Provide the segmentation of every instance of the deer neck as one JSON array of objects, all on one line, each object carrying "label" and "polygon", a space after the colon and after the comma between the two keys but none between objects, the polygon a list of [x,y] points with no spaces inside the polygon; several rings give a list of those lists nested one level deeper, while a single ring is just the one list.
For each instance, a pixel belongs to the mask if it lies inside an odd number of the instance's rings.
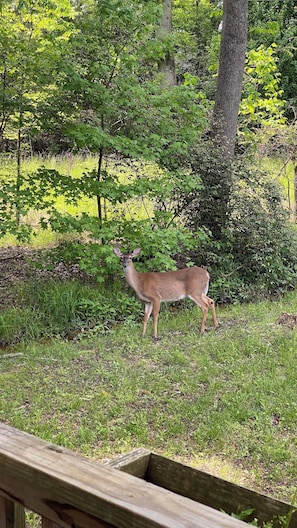
[{"label": "deer neck", "polygon": [[124,270],[127,283],[136,291],[138,291],[139,287],[139,274],[136,270],[132,261],[129,264]]}]

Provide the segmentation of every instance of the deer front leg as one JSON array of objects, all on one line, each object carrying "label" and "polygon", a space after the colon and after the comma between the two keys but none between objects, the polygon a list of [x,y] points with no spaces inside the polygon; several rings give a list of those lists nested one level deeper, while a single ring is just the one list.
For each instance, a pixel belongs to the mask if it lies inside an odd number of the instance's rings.
[{"label": "deer front leg", "polygon": [[146,332],[147,323],[151,314],[153,306],[152,303],[145,303],[144,319],[143,320],[142,337],[144,337]]},{"label": "deer front leg", "polygon": [[157,337],[157,328],[158,320],[160,309],[160,301],[159,299],[153,301],[153,337],[156,341]]}]

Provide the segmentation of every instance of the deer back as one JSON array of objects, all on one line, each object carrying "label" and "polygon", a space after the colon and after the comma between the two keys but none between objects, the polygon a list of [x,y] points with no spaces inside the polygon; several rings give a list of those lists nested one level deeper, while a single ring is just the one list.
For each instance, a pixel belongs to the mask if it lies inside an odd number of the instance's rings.
[{"label": "deer back", "polygon": [[156,298],[162,301],[176,301],[188,296],[206,295],[208,290],[209,280],[209,274],[204,268],[196,267],[188,268],[175,271],[161,272],[150,272],[142,273],[136,272],[132,262],[129,265],[129,270],[126,274],[127,281],[134,290],[140,299],[146,301],[151,301]]}]

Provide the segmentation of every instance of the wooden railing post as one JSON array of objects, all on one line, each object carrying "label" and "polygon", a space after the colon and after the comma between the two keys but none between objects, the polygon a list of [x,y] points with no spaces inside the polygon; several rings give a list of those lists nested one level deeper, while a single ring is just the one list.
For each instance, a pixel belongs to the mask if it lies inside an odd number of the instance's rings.
[{"label": "wooden railing post", "polygon": [[0,496],[0,528],[25,528],[25,511],[23,506],[17,503],[15,503],[5,498]]}]

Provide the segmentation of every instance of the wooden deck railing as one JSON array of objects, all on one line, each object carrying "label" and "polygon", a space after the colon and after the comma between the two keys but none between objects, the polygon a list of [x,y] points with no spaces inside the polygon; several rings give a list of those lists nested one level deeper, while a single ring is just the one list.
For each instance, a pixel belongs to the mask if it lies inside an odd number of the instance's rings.
[{"label": "wooden deck railing", "polygon": [[[141,449],[107,465],[82,457],[68,450],[44,441],[6,425],[0,423],[0,528],[25,528],[25,508],[40,515],[42,528],[212,528],[242,528],[248,525],[214,509],[217,508],[229,512],[254,507],[258,518],[263,523],[272,518],[287,515],[291,506],[175,462],[145,450]],[[290,528],[297,528],[297,518],[295,512],[291,517]]]},{"label": "wooden deck railing", "polygon": [[66,449],[56,446],[3,424],[0,427],[0,528],[25,528],[24,507],[42,516],[42,528],[185,528],[216,528],[220,527],[239,528],[247,525],[213,509],[142,480],[136,477],[113,468],[82,457]]}]

